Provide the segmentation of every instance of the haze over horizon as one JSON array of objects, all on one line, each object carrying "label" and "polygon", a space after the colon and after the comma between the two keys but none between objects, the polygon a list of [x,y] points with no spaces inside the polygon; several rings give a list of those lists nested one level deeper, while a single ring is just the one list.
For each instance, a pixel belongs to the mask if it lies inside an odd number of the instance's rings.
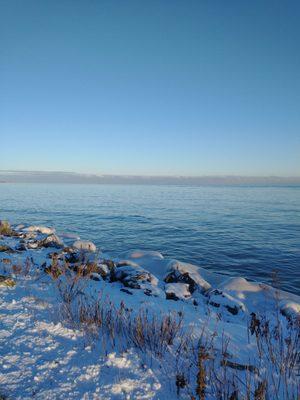
[{"label": "haze over horizon", "polygon": [[255,176],[222,175],[220,176],[206,175],[198,176],[168,175],[130,175],[94,174],[90,174],[62,171],[18,171],[0,170],[0,183],[76,183],[109,184],[165,184],[172,185],[176,184],[195,185],[260,185],[300,185],[300,176],[292,176],[288,177],[272,176],[259,177]]},{"label": "haze over horizon", "polygon": [[4,0],[0,5],[0,45],[1,49],[0,74],[1,92],[5,94],[0,100],[0,170],[71,171],[94,174],[100,171],[104,175],[181,176],[233,175],[244,176],[300,176],[300,24],[300,3],[295,1],[212,2],[202,1],[143,2],[87,1],[34,1]]}]

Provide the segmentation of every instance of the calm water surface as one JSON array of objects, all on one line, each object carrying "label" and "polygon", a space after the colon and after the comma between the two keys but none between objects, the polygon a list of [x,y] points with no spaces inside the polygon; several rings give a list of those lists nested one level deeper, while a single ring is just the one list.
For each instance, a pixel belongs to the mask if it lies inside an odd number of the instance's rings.
[{"label": "calm water surface", "polygon": [[251,279],[267,282],[271,282],[272,271],[277,270],[280,283],[283,289],[300,294],[300,187],[213,187],[108,185],[0,184],[0,219],[6,219],[16,223],[42,224],[55,226],[58,232],[77,233],[83,238],[92,240],[104,251],[116,255],[124,251],[135,248],[158,250],[165,256],[175,258],[202,266],[214,271],[233,276],[244,276]]}]

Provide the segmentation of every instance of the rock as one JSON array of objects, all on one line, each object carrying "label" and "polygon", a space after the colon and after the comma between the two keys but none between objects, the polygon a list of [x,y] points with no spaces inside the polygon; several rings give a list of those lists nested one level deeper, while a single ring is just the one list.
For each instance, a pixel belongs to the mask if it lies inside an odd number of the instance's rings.
[{"label": "rock", "polygon": [[91,279],[95,281],[101,281],[102,279],[100,274],[96,273],[92,272],[94,273],[92,273],[89,275],[90,279]]},{"label": "rock", "polygon": [[151,274],[147,272],[141,272],[126,277],[126,278],[123,279],[123,282],[124,286],[132,288],[139,289],[141,288],[141,283],[147,283],[147,282],[151,283],[152,279]]},{"label": "rock", "polygon": [[83,251],[96,252],[97,249],[94,243],[90,241],[86,241],[78,240],[73,243],[73,246],[75,249]]},{"label": "rock", "polygon": [[133,293],[127,289],[123,288],[121,288],[120,291],[121,291],[128,294],[133,295]]},{"label": "rock", "polygon": [[27,249],[26,245],[25,244],[20,242],[15,248],[15,250],[20,251],[26,251]]},{"label": "rock", "polygon": [[172,262],[169,267],[169,271],[163,280],[167,283],[184,283],[189,285],[189,292],[192,293],[197,289],[204,293],[208,291],[212,287],[206,280],[201,277],[199,268],[194,265],[176,262]]},{"label": "rock", "polygon": [[189,285],[185,283],[169,283],[165,285],[165,287],[166,299],[171,300],[184,300],[192,296],[189,290]]},{"label": "rock", "polygon": [[123,282],[124,286],[129,287],[135,289],[140,289],[143,283],[149,283],[153,285],[158,285],[158,280],[151,274],[145,270],[140,267],[136,268],[129,266],[123,266],[115,269],[113,276],[113,280],[117,280]]},{"label": "rock", "polygon": [[31,240],[36,239],[37,235],[37,233],[33,232],[28,232],[24,233],[21,233],[20,236],[22,238],[25,240]]},{"label": "rock", "polygon": [[70,270],[71,269],[79,275],[82,276],[87,276],[91,277],[93,274],[97,275],[102,279],[106,279],[106,277],[110,274],[106,265],[98,264],[95,262],[79,262],[81,263],[76,263],[70,266]]},{"label": "rock", "polygon": [[283,300],[279,302],[279,307],[281,314],[290,319],[296,319],[300,317],[300,304],[295,302],[286,300]]},{"label": "rock", "polygon": [[240,301],[234,298],[225,292],[222,291],[217,289],[215,289],[209,293],[209,298],[208,303],[213,306],[218,308],[221,307],[225,308],[227,311],[234,315],[236,315],[240,312],[245,312],[245,305]]},{"label": "rock", "polygon": [[90,251],[86,250],[80,250],[73,248],[73,252],[69,253],[70,255],[71,253],[73,258],[77,258],[81,263],[91,262],[95,262],[99,260],[97,252]]},{"label": "rock", "polygon": [[[85,264],[83,264],[78,267],[81,268],[81,273],[82,271],[83,276],[95,274],[99,276],[100,276],[101,279],[106,279],[106,278],[109,274],[109,270],[107,266],[103,264],[99,264],[96,262],[88,262]],[[74,268],[75,271],[76,267],[76,265]]]},{"label": "rock", "polygon": [[0,252],[12,253],[16,253],[14,252],[16,251],[9,246],[4,244],[2,246],[0,243]]},{"label": "rock", "polygon": [[248,364],[242,364],[230,361],[226,359],[222,359],[224,360],[221,360],[221,366],[225,366],[230,368],[233,369],[241,371],[248,371],[253,373],[258,374],[259,372],[258,368],[252,365]]},{"label": "rock", "polygon": [[38,246],[38,247],[42,247],[49,248],[47,247],[61,248],[64,246],[62,241],[54,234],[52,234],[39,241]]},{"label": "rock", "polygon": [[117,268],[127,266],[137,268],[139,268],[139,264],[136,263],[132,261],[128,260],[121,260],[116,263],[116,266]]},{"label": "rock", "polygon": [[6,276],[0,275],[0,286],[13,287],[17,284],[16,283],[12,278]]},{"label": "rock", "polygon": [[51,235],[55,233],[55,230],[56,229],[43,226],[29,226],[28,228],[24,228],[23,231],[26,232],[36,232],[41,233],[47,235]]},{"label": "rock", "polygon": [[97,273],[104,279],[106,279],[110,273],[109,267],[105,264],[101,264],[103,263],[97,265]]},{"label": "rock", "polygon": [[84,261],[84,259],[83,254],[78,251],[71,251],[73,252],[69,252],[65,257],[66,261],[67,262],[71,264],[80,263]]},{"label": "rock", "polygon": [[108,267],[109,271],[113,270],[116,266],[117,265],[113,262],[115,261],[109,260],[102,260],[101,263],[102,265],[106,265]]},{"label": "rock", "polygon": [[27,248],[30,249],[37,249],[39,246],[39,242],[37,241],[31,241],[27,242]]}]

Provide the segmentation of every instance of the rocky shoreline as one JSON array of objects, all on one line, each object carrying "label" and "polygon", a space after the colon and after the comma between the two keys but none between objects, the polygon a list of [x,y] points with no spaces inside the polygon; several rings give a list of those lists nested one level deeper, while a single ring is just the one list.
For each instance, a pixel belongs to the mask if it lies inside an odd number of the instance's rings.
[{"label": "rocky shoreline", "polygon": [[15,258],[21,255],[33,257],[34,251],[44,254],[44,260],[38,268],[49,274],[54,273],[59,274],[63,264],[67,265],[69,269],[86,276],[95,281],[104,281],[108,283],[118,282],[123,286],[119,289],[132,296],[136,290],[140,290],[147,296],[154,296],[176,301],[181,300],[197,305],[200,296],[209,305],[215,308],[221,308],[233,315],[241,314],[245,315],[255,311],[255,302],[251,305],[249,300],[243,303],[241,293],[257,293],[258,297],[263,295],[271,304],[278,300],[280,312],[288,318],[300,316],[300,305],[297,301],[298,297],[263,284],[250,282],[243,278],[225,278],[209,272],[199,267],[174,260],[165,259],[160,253],[151,251],[130,251],[118,258],[109,258],[100,251],[93,242],[82,240],[72,240],[67,237],[67,244],[57,235],[54,228],[42,226],[11,225],[6,221],[0,221],[0,255],[10,255]]},{"label": "rocky shoreline", "polygon": [[[249,281],[244,278],[214,274],[203,268],[164,257],[156,251],[131,250],[115,257],[105,254],[91,241],[81,240],[74,235],[59,235],[53,227],[26,225],[11,225],[5,221],[0,221],[0,360],[0,392],[15,399],[47,398],[86,399],[124,399],[124,392],[128,398],[173,399],[177,397],[190,400],[191,393],[198,394],[199,358],[203,356],[204,389],[208,400],[214,400],[218,394],[228,392],[236,399],[250,398],[250,391],[268,391],[270,398],[286,399],[286,393],[296,394],[300,383],[298,378],[300,305],[299,297],[264,284]],[[238,387],[244,397],[237,397],[237,377],[242,384]],[[114,380],[121,375],[126,384]],[[247,387],[246,382],[250,375],[252,383]],[[214,380],[207,378],[213,373]]]}]

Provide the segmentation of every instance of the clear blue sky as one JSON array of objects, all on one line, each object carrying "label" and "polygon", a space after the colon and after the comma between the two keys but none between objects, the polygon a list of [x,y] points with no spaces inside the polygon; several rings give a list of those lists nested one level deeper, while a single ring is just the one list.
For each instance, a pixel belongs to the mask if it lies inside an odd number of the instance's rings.
[{"label": "clear blue sky", "polygon": [[1,87],[0,104],[0,169],[55,170],[116,174],[167,174],[202,175],[210,174],[263,175],[300,175],[300,1],[241,1],[140,0],[136,1],[68,0],[0,0],[1,45],[0,72]]}]

